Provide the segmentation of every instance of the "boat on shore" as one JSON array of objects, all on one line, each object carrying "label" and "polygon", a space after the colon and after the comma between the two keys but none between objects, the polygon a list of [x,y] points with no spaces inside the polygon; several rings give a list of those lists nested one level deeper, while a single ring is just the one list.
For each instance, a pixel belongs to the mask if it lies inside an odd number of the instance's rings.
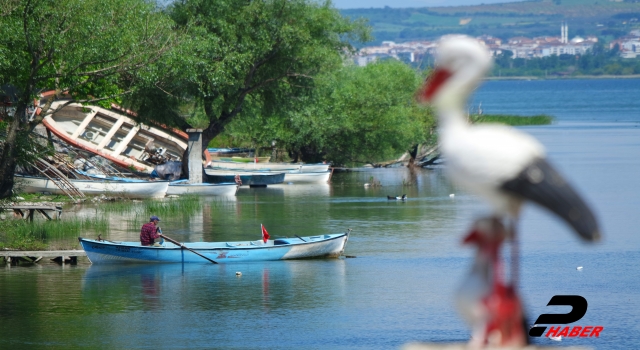
[{"label": "boat on shore", "polygon": [[258,186],[263,186],[284,183],[285,179],[285,172],[255,171],[236,171],[224,169],[219,169],[205,168],[205,175],[206,173],[208,183],[226,183],[233,182],[237,183],[237,176],[241,180],[241,185]]},{"label": "boat on shore", "polygon": [[209,263],[206,259],[188,250],[188,248],[220,264],[239,262],[264,261],[315,258],[337,258],[342,254],[346,246],[350,231],[345,233],[289,238],[280,238],[263,242],[264,240],[236,242],[204,242],[182,243],[187,249],[173,243],[166,241],[159,246],[143,246],[138,242],[121,242],[87,239],[79,237],[79,241],[92,264],[145,263]]},{"label": "boat on shore", "polygon": [[190,194],[206,196],[235,196],[239,186],[235,183],[201,183],[193,184],[189,183],[187,179],[170,182],[166,194],[169,195],[179,195]]},{"label": "boat on shore", "polygon": [[126,115],[126,112],[114,105],[111,110],[96,106],[84,106],[74,103],[61,107],[69,101],[61,100],[53,102],[51,109],[57,111],[45,117],[42,122],[45,127],[63,141],[73,146],[101,156],[125,168],[132,167],[140,171],[151,173],[156,165],[169,161],[180,161],[184,152],[187,148],[188,135],[182,131],[137,123]]},{"label": "boat on shore", "polygon": [[[92,180],[82,179],[67,179],[72,185],[86,195],[105,195],[114,197],[137,198],[164,198],[169,185],[169,181],[153,181],[131,180],[127,181],[104,178]],[[45,177],[41,177],[15,174],[14,178],[19,188],[26,193],[47,193],[65,195],[66,193],[56,185],[54,181]]]},{"label": "boat on shore", "polygon": [[254,171],[258,170],[269,171],[289,171],[312,172],[325,172],[329,170],[330,164],[303,164],[293,163],[251,162],[245,163],[241,162],[218,160],[212,160],[210,168],[219,169],[239,170]]}]

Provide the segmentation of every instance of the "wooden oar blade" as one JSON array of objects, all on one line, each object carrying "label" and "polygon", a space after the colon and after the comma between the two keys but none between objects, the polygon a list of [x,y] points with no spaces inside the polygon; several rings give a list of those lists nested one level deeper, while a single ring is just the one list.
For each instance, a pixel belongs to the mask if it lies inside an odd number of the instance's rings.
[{"label": "wooden oar blade", "polygon": [[197,255],[213,263],[214,264],[218,264],[217,262],[203,255],[192,249],[187,247],[183,244],[163,234],[161,234],[161,238],[162,237],[168,241],[175,244],[179,246],[183,249],[185,249],[192,252]]}]

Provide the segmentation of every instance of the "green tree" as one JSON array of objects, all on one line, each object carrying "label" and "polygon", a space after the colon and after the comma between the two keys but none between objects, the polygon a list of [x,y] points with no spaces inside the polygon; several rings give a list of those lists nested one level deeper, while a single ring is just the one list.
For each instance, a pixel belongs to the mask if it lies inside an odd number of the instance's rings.
[{"label": "green tree", "polygon": [[[185,30],[187,40],[173,55],[159,65],[156,71],[147,78],[147,87],[131,98],[130,105],[143,118],[164,118],[183,128],[193,126],[193,119],[203,121],[203,147],[207,146],[212,139],[222,133],[227,125],[237,116],[254,120],[267,115],[278,115],[298,105],[302,99],[312,91],[316,83],[314,76],[331,67],[341,67],[344,54],[352,51],[351,41],[368,40],[368,28],[361,22],[353,22],[345,18],[328,2],[322,4],[311,0],[271,0],[249,1],[222,0],[213,2],[208,0],[184,0],[174,2],[168,9],[178,28]],[[192,117],[185,120],[185,115]]]},{"label": "green tree", "polygon": [[279,149],[287,149],[294,159],[315,162],[326,160],[343,165],[374,163],[394,159],[418,144],[428,142],[434,126],[434,119],[430,110],[418,105],[415,100],[415,93],[424,81],[423,76],[405,64],[396,60],[388,60],[361,67],[353,65],[347,65],[337,70],[328,71],[316,78],[316,87],[313,96],[306,96],[298,109],[282,115],[264,118],[259,122],[242,118],[231,124],[229,133],[240,139],[251,139],[258,143],[267,144],[275,140]]},{"label": "green tree", "polygon": [[[173,39],[170,19],[160,13],[154,5],[144,0],[0,0],[0,86],[11,86],[15,92],[16,112],[12,117],[6,116],[7,126],[0,157],[0,198],[10,198],[16,164],[20,162],[20,146],[25,144],[28,136],[47,114],[52,113],[50,106],[54,99],[64,95],[70,98],[69,102],[107,102],[129,91],[133,82],[130,78],[132,73],[155,60],[171,47]],[[42,108],[42,112],[32,118],[26,112],[28,107],[43,90],[54,90]]]}]

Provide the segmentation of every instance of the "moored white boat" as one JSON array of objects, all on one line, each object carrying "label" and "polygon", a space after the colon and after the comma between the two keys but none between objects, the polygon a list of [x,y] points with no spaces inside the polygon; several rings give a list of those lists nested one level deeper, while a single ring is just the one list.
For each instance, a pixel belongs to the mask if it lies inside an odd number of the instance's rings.
[{"label": "moored white boat", "polygon": [[213,160],[210,166],[214,168],[237,170],[246,170],[251,171],[255,170],[274,171],[290,171],[313,172],[321,172],[328,171],[330,164],[307,164],[285,163],[271,163],[253,162],[245,163],[229,161]]},{"label": "moored white boat", "polygon": [[[281,238],[269,240],[265,243],[261,240],[238,242],[204,242],[182,243],[188,248],[220,264],[224,263],[313,258],[337,258],[343,253],[349,236],[349,232],[337,234],[327,234],[307,237]],[[175,244],[165,241],[160,247],[150,246],[141,246],[139,242],[117,242],[79,238],[80,243],[92,264],[137,263],[211,263],[194,253]]]},{"label": "moored white boat", "polygon": [[234,183],[204,183],[192,184],[188,183],[188,180],[177,180],[179,181],[174,181],[169,184],[166,194],[169,195],[178,195],[191,194],[207,196],[234,196],[238,190],[238,185]]},{"label": "moored white boat", "polygon": [[[104,194],[108,196],[132,198],[163,198],[167,191],[169,185],[169,181],[126,181],[105,179],[97,180],[67,179],[69,182],[86,195],[99,195]],[[23,192],[28,193],[41,193],[46,192],[54,194],[65,194],[54,182],[45,177],[41,177],[22,175],[15,175],[16,183]]]},{"label": "moored white boat", "polygon": [[236,176],[240,177],[242,185],[254,185],[262,186],[283,183],[285,176],[284,172],[256,171],[251,171],[205,168],[205,173],[207,176],[207,182],[212,183],[223,183],[236,182]]}]

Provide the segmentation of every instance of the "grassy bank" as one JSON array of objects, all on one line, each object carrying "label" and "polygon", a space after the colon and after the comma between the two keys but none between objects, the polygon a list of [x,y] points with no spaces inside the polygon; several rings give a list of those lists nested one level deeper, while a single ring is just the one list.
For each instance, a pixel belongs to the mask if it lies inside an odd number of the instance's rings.
[{"label": "grassy bank", "polygon": [[[148,222],[150,215],[157,215],[165,219],[176,221],[189,221],[195,213],[203,210],[203,202],[197,196],[182,196],[174,199],[148,200],[134,201],[130,200],[111,202],[103,202],[96,205],[95,216],[87,218],[77,218],[67,214],[60,220],[47,221],[41,220],[28,221],[20,219],[12,219],[0,220],[0,249],[37,250],[78,249],[77,236],[96,236],[101,233],[105,239],[109,237],[109,222],[112,214],[126,214],[128,227],[132,230],[139,230],[142,224]],[[211,209],[215,208],[215,203],[212,203]],[[28,198],[33,201],[35,197]]]},{"label": "grassy bank", "polygon": [[548,125],[553,122],[553,117],[546,115],[539,115],[526,117],[514,115],[494,115],[485,114],[481,115],[471,115],[470,118],[473,123],[496,123],[514,126]]},{"label": "grassy bank", "polygon": [[73,238],[84,235],[88,232],[92,232],[96,234],[105,234],[108,232],[109,224],[107,219],[103,217],[96,217],[92,218],[71,218],[62,220],[44,221],[38,221],[30,222],[26,220],[18,219],[0,220],[0,249],[39,250],[72,249],[77,248],[77,240],[70,246],[68,238]]}]

